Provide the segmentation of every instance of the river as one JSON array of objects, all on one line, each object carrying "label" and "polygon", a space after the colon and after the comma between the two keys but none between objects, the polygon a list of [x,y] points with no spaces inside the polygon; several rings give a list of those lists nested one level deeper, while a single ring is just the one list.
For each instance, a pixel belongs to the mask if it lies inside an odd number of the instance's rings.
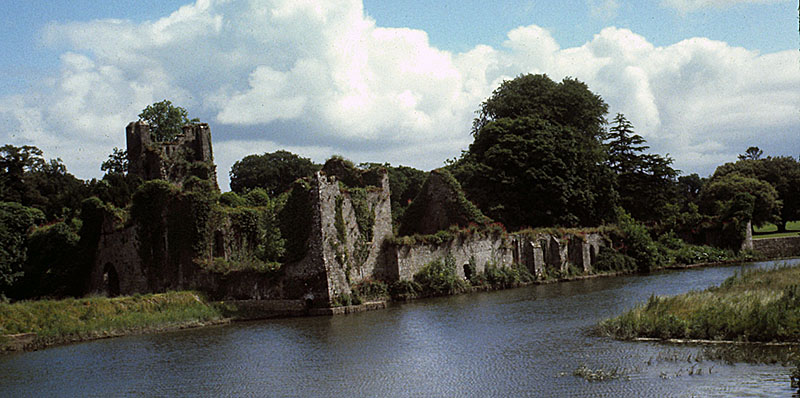
[{"label": "river", "polygon": [[[769,266],[773,263],[756,263],[748,265],[681,270],[642,275],[592,279],[395,304],[384,310],[342,316],[282,319],[102,340],[0,356],[0,397],[80,396],[85,397],[127,396],[132,397],[210,396],[214,397],[309,396],[361,397],[424,396],[590,396],[595,397],[792,396],[789,380],[790,367],[779,364],[750,364],[710,358],[718,349],[709,346],[664,344],[652,342],[620,342],[590,334],[591,327],[600,320],[618,314],[653,295],[672,295],[717,284],[743,268]],[[615,374],[620,378],[593,382],[572,374],[578,369]]]}]

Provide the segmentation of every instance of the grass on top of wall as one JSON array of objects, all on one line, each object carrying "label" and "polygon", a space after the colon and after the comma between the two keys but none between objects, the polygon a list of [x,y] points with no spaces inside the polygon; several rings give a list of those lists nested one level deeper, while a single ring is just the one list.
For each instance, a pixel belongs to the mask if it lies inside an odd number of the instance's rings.
[{"label": "grass on top of wall", "polygon": [[800,342],[800,267],[783,265],[770,269],[746,271],[737,274],[724,281],[720,286],[670,297],[651,296],[648,301],[617,317],[603,321],[598,327],[601,334],[620,339],[630,339],[642,337],[668,339],[695,339],[763,342]]},{"label": "grass on top of wall", "polygon": [[96,297],[77,299],[22,301],[13,303],[0,303],[0,336],[8,334],[36,333],[34,345],[40,346],[148,331],[162,330],[222,321],[224,317],[219,309],[195,292],[183,291],[112,298]]}]

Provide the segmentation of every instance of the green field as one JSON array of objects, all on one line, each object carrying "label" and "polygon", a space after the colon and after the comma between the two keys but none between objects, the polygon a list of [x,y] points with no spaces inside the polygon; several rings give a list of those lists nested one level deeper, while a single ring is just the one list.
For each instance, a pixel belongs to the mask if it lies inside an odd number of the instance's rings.
[{"label": "green field", "polygon": [[771,223],[761,227],[755,227],[753,239],[772,238],[777,237],[796,236],[800,235],[800,221],[792,221],[787,223],[787,232],[777,233],[777,226]]}]

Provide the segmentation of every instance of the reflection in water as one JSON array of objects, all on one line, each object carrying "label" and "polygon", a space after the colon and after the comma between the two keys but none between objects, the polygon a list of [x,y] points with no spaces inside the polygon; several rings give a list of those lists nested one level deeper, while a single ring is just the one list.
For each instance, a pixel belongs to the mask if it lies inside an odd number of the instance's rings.
[{"label": "reflection in water", "polygon": [[[791,395],[789,368],[783,366],[788,348],[670,345],[651,342],[621,342],[591,335],[591,327],[600,320],[619,313],[652,295],[671,295],[719,283],[741,267],[722,267],[638,276],[595,279],[420,301],[391,306],[386,310],[343,316],[273,320],[159,334],[104,340],[0,357],[0,396],[357,396],[738,396]],[[613,375],[606,381],[586,381],[593,375]],[[743,364],[742,358],[757,359],[757,364]]]}]

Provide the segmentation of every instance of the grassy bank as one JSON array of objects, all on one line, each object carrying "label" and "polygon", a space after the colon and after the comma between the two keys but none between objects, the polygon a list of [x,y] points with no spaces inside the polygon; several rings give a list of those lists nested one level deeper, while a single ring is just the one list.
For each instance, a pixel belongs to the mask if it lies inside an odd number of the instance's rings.
[{"label": "grassy bank", "polygon": [[598,328],[601,333],[620,339],[630,339],[642,337],[668,339],[691,339],[769,342],[800,342],[800,267],[780,266],[772,269],[747,271],[730,277],[719,286],[671,297],[651,296],[647,302],[617,317],[602,322]]},{"label": "grassy bank", "polygon": [[[222,309],[193,292],[170,292],[159,294],[152,294],[113,298],[98,297],[79,299],[25,301],[13,303],[0,303],[0,336],[5,335],[36,333],[27,348],[37,348],[49,345],[143,332],[173,329],[222,322],[224,318]],[[0,350],[5,345],[0,340]]]}]

